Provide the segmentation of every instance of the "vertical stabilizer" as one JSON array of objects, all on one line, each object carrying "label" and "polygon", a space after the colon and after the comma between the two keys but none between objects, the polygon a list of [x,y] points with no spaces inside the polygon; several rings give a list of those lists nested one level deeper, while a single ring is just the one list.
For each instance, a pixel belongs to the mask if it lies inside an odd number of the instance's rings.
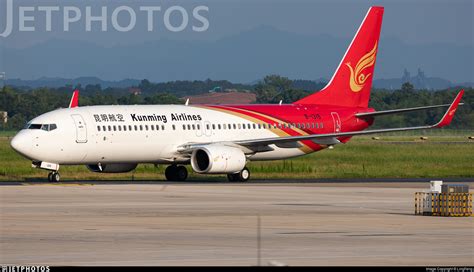
[{"label": "vertical stabilizer", "polygon": [[384,11],[384,7],[371,7],[368,11],[363,21],[353,39],[333,76],[327,85],[320,91],[306,97],[296,102],[296,104],[321,104],[354,107],[367,107],[370,95],[379,39]]}]

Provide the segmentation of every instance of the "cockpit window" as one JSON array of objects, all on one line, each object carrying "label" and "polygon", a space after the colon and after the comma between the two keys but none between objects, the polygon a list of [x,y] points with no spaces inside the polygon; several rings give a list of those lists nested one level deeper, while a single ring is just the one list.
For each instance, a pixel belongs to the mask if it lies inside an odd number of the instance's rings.
[{"label": "cockpit window", "polygon": [[51,131],[57,128],[56,124],[28,124],[27,127],[27,129],[40,129],[46,131]]},{"label": "cockpit window", "polygon": [[29,129],[41,129],[42,125],[40,124],[31,124],[26,128]]}]

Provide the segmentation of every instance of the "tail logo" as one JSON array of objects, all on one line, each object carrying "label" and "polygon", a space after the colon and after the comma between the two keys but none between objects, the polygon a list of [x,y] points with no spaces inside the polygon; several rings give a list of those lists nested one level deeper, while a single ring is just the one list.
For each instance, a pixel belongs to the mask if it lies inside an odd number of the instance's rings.
[{"label": "tail logo", "polygon": [[375,64],[375,60],[377,48],[377,41],[372,50],[366,54],[359,60],[354,68],[351,66],[350,62],[344,64],[349,68],[350,72],[350,82],[349,80],[350,87],[353,92],[358,92],[362,90],[366,81],[371,75],[371,73],[367,74],[361,73],[366,69],[374,65]]}]

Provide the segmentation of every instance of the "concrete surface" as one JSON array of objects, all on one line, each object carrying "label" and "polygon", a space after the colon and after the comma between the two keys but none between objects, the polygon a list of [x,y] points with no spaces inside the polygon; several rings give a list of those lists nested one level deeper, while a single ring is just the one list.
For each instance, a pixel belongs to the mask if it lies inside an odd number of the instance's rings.
[{"label": "concrete surface", "polygon": [[261,218],[261,266],[276,262],[291,265],[383,265],[474,266],[474,218],[450,218],[414,216],[413,192],[427,189],[428,183],[377,183],[251,184],[133,184],[121,185],[70,183],[57,185],[49,184],[0,186],[0,264],[65,265],[258,265],[258,238],[257,217]]}]

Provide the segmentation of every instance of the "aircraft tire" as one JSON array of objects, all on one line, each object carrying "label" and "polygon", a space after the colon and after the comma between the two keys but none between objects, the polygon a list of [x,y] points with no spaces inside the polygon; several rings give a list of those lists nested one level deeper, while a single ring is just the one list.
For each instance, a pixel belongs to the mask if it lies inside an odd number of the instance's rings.
[{"label": "aircraft tire", "polygon": [[169,165],[165,170],[165,176],[168,181],[175,181],[176,179],[176,172],[177,166],[175,165]]},{"label": "aircraft tire", "polygon": [[[59,172],[53,172],[49,174],[51,175],[51,181],[54,182],[59,182],[60,180],[60,176]],[[49,176],[48,177],[49,179]]]},{"label": "aircraft tire", "polygon": [[185,166],[180,166],[176,167],[174,175],[176,180],[179,181],[184,181],[186,180],[188,176],[188,172]]}]

